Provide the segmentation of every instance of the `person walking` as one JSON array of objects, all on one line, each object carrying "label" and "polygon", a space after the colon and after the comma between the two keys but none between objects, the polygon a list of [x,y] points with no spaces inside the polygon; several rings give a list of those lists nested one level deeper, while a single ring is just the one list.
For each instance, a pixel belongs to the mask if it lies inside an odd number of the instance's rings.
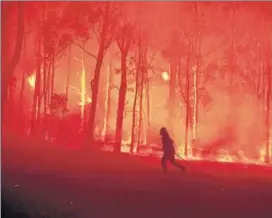
[{"label": "person walking", "polygon": [[163,168],[163,172],[167,172],[167,161],[168,161],[173,165],[179,168],[184,171],[185,171],[185,167],[176,162],[175,157],[175,153],[174,142],[169,135],[165,127],[163,127],[160,129],[160,133],[162,141],[163,155],[161,162]]}]

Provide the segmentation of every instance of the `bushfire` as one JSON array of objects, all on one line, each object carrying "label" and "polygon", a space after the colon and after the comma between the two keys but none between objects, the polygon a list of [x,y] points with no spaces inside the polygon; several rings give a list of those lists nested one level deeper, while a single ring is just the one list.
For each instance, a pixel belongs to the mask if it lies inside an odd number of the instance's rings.
[{"label": "bushfire", "polygon": [[[256,154],[256,158],[252,159],[247,157],[244,154],[242,150],[238,150],[235,155],[229,153],[228,150],[221,150],[221,154],[215,154],[210,151],[208,157],[204,155],[194,155],[190,154],[184,157],[183,149],[184,145],[178,144],[176,146],[178,155],[182,158],[193,160],[203,160],[203,159],[216,161],[223,162],[239,162],[251,164],[263,164],[265,161],[266,152],[265,150],[265,146],[261,146],[260,150]],[[84,106],[92,102],[91,98],[88,96],[86,96],[86,87],[85,75],[86,73],[84,67],[81,73],[79,73],[80,77],[80,84],[81,84],[80,88],[72,86],[69,87],[76,92],[79,96],[78,104],[80,107],[81,115],[81,119],[83,119],[84,113]],[[157,152],[159,144],[155,145],[154,144],[149,146],[145,149],[140,150],[139,154],[145,155],[154,154],[159,156],[162,154]],[[122,147],[121,151],[126,153],[130,152],[131,139],[131,135],[126,139],[122,139]],[[33,73],[28,76],[27,80],[30,87],[34,90],[36,78],[35,73]],[[169,81],[170,77],[168,72],[162,72],[161,76],[164,81]],[[105,144],[106,145],[100,149],[105,150],[113,151],[113,147],[109,145]],[[107,131],[104,130],[101,137],[104,138]],[[104,129],[107,124],[107,120],[105,119],[103,120],[104,124],[105,122]],[[107,73],[110,74],[108,67],[107,69]],[[105,101],[105,105],[107,106],[107,101]],[[137,149],[134,149],[135,153]]]},{"label": "bushfire", "polygon": [[[15,30],[7,28],[6,42],[7,60],[18,60],[17,66],[10,67],[10,63],[6,63],[6,68],[15,71],[6,74],[16,77],[19,85],[12,89],[7,85],[5,92],[7,107],[13,108],[19,101],[18,120],[28,119],[21,122],[35,134],[36,128],[42,137],[47,134],[52,139],[62,136],[74,138],[60,143],[72,143],[78,146],[76,141],[88,132],[90,143],[99,139],[107,146],[120,152],[160,154],[160,137],[158,133],[161,127],[166,127],[176,144],[177,153],[182,157],[192,159],[207,159],[228,162],[270,162],[272,151],[271,69],[270,46],[271,28],[267,28],[271,22],[269,15],[262,17],[262,25],[254,18],[263,16],[259,11],[246,6],[236,8],[237,12],[233,13],[230,5],[185,4],[180,7],[173,7],[164,3],[150,3],[139,6],[140,10],[135,10],[135,5],[111,2],[107,4],[86,3],[92,13],[86,13],[82,4],[78,10],[69,3],[60,6],[55,12],[49,5],[36,6],[44,16],[35,16],[17,29],[23,32],[20,37]],[[14,42],[18,46],[15,57],[10,59]],[[26,16],[23,20],[31,18],[30,8],[19,16]],[[15,22],[10,14],[6,28]],[[101,16],[101,11],[110,11],[114,9],[118,11]],[[72,14],[69,9],[75,9]]]}]

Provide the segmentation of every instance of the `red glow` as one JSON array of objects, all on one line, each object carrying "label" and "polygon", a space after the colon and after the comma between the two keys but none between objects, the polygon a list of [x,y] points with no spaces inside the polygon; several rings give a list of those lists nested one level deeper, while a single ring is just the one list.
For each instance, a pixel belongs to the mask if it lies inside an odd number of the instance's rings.
[{"label": "red glow", "polygon": [[[8,202],[13,203],[13,196],[23,199],[22,205],[14,200],[14,213],[7,217],[17,217],[20,213],[23,217],[154,217],[158,218],[179,217],[229,217],[267,217],[271,214],[272,148],[272,2],[195,2],[172,2],[74,1],[5,1],[1,2],[2,33],[1,42],[2,156],[2,190],[8,194]],[[166,175],[164,161],[168,153],[162,141],[171,142],[169,160],[174,165],[182,164],[186,168],[186,172],[170,168]],[[20,208],[32,210],[29,216],[22,215]],[[11,206],[7,212],[13,212]]]},{"label": "red glow", "polygon": [[36,77],[34,73],[30,75],[27,79],[28,83],[33,90],[35,87],[35,85]]},{"label": "red glow", "polygon": [[[166,126],[175,141],[177,153],[187,159],[207,159],[223,162],[264,163],[272,156],[271,67],[271,15],[266,12],[266,4],[246,4],[242,7],[237,4],[221,3],[168,3],[164,2],[128,3],[106,3],[46,2],[24,2],[24,15],[25,20],[22,37],[17,37],[17,26],[19,13],[16,4],[12,4],[10,13],[5,15],[4,46],[2,59],[5,66],[4,72],[8,72],[3,84],[6,84],[7,108],[16,108],[6,112],[5,117],[21,130],[36,128],[42,138],[49,133],[51,142],[75,145],[82,148],[84,134],[90,134],[90,142],[101,138],[105,147],[109,148],[106,138],[113,143],[117,130],[121,130],[121,152],[140,151],[142,147],[146,147],[145,152],[156,153],[153,143],[159,146],[160,140],[158,131],[161,126]],[[122,128],[116,127],[119,104],[119,93],[126,89]],[[39,77],[36,72],[40,72],[40,83],[36,93],[24,87],[23,82],[33,90]],[[60,125],[75,132],[73,136],[67,132],[57,133]],[[16,88],[10,83],[10,75],[17,78]],[[56,105],[52,104],[54,94],[60,96]],[[22,47],[15,47],[20,41],[23,37]],[[100,12],[108,13],[108,17]],[[18,64],[10,60],[18,60]],[[27,75],[24,82],[23,75]],[[34,135],[36,130],[31,130]]]},{"label": "red glow", "polygon": [[169,73],[167,72],[163,72],[162,75],[163,80],[165,81],[169,81],[170,77],[169,78]]}]

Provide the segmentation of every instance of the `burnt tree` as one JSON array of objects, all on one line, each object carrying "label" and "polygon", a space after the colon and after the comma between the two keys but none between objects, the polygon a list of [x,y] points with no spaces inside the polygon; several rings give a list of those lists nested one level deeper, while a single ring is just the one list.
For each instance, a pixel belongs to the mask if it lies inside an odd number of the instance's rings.
[{"label": "burnt tree", "polygon": [[[20,60],[22,48],[23,47],[24,33],[25,26],[24,19],[24,3],[22,2],[2,2],[2,16],[3,20],[2,27],[3,32],[2,41],[3,48],[2,67],[2,105],[4,105],[7,97],[10,78],[11,78],[15,68],[19,62]],[[17,7],[17,25],[15,43],[14,49],[12,54],[10,58],[9,56],[9,52],[10,54],[8,42],[10,35],[9,27],[10,23],[11,15],[13,12],[14,7]],[[2,112],[3,113],[5,107],[3,107]]]},{"label": "burnt tree", "polygon": [[126,60],[127,62],[127,57],[132,40],[132,32],[133,30],[131,25],[127,24],[125,26],[121,27],[119,34],[118,33],[117,43],[120,50],[121,56],[121,78],[118,104],[117,113],[116,129],[115,140],[115,151],[120,153],[121,149],[123,119],[125,104],[127,88],[127,67]]},{"label": "burnt tree", "polygon": [[93,80],[91,82],[92,99],[92,103],[90,108],[89,119],[89,126],[87,136],[87,140],[86,142],[91,144],[94,142],[95,122],[96,111],[98,100],[99,81],[100,79],[100,72],[102,65],[105,53],[110,44],[111,43],[114,36],[114,32],[113,34],[114,29],[111,27],[114,27],[111,22],[111,18],[114,19],[109,15],[114,12],[110,11],[111,2],[107,2],[105,8],[105,10],[103,14],[102,25],[101,30],[99,34],[99,45],[98,52],[96,58],[96,63],[95,67]]}]

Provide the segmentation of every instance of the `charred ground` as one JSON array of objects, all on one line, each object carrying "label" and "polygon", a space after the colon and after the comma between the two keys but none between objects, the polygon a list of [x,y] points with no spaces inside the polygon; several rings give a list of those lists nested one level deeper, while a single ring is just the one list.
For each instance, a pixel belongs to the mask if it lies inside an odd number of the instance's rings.
[{"label": "charred ground", "polygon": [[2,152],[2,192],[4,201],[15,210],[24,211],[31,217],[111,217],[198,217],[202,216],[217,217],[271,217],[270,205],[272,197],[272,186],[271,167],[264,166],[207,162],[201,161],[184,163],[187,167],[187,173],[183,173],[173,168],[166,174],[161,172],[160,159],[153,157],[145,157],[117,154],[106,152],[69,151],[62,149],[57,149],[47,144],[24,140],[9,140],[4,140]]}]

